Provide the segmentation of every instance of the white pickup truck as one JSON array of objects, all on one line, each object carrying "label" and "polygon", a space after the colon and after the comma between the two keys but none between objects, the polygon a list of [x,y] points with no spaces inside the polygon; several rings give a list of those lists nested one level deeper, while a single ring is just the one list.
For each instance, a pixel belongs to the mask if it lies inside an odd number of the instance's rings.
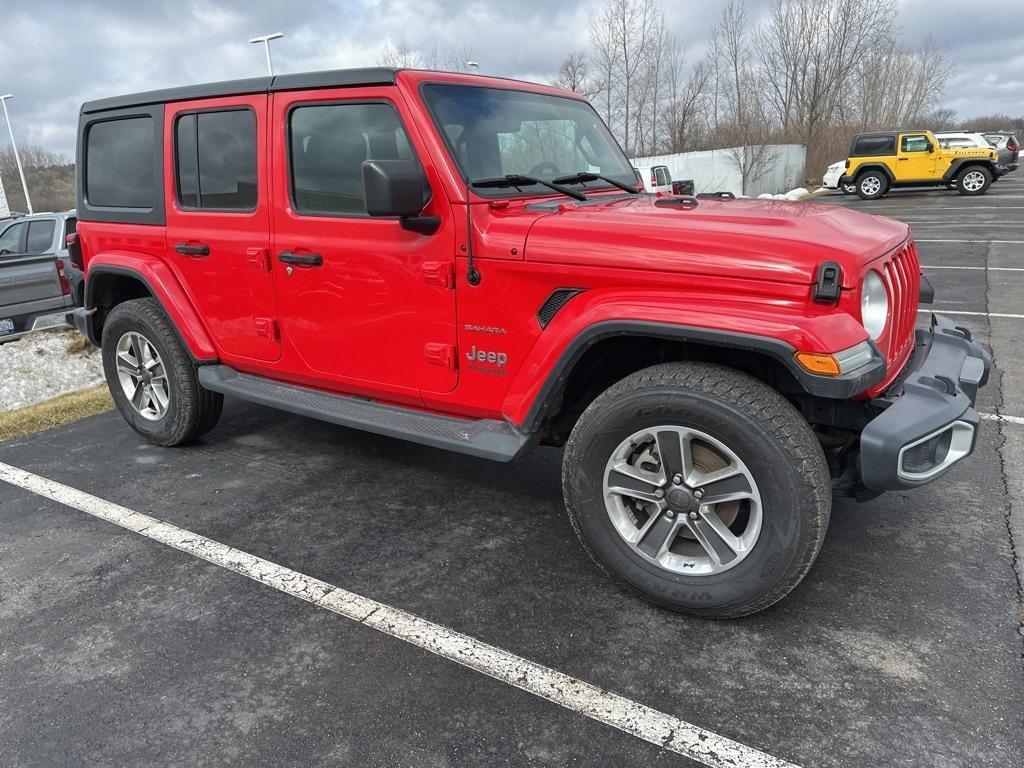
[{"label": "white pickup truck", "polygon": [[0,221],[0,343],[12,340],[30,331],[65,325],[65,315],[74,305],[70,283],[65,273],[65,263],[58,256],[59,240],[64,237],[62,222],[56,214],[38,214]]}]

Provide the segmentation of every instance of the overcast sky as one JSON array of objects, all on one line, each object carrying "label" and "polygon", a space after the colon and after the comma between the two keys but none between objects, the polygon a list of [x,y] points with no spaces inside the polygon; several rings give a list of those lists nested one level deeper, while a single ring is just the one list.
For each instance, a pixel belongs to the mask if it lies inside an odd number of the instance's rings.
[{"label": "overcast sky", "polygon": [[[265,74],[263,51],[246,39],[266,32],[284,32],[287,38],[274,43],[275,70],[285,72],[375,65],[384,41],[407,42],[412,48],[450,50],[470,46],[484,73],[546,81],[568,51],[586,47],[588,21],[603,0],[263,0],[134,0],[3,0],[0,10],[2,53],[0,57],[0,93],[14,93],[9,105],[18,141],[73,155],[78,108],[83,100],[155,88]],[[1024,109],[1024,0],[1007,0],[970,7],[936,0],[900,0],[899,24],[906,42],[915,43],[928,32],[951,51],[958,63],[957,75],[948,83],[945,103],[963,117],[999,112],[1017,115]],[[694,57],[701,55],[708,32],[721,11],[721,0],[659,0],[672,27]],[[747,0],[752,17],[765,13],[772,0]]]}]

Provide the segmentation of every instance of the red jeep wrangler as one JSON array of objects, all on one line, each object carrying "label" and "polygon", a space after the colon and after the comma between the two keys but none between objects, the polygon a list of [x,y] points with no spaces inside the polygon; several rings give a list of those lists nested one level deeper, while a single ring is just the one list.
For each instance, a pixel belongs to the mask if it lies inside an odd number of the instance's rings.
[{"label": "red jeep wrangler", "polygon": [[594,110],[579,95],[535,84],[454,74],[377,68],[287,75],[166,90],[89,102],[81,109],[78,150],[78,231],[87,273],[86,306],[72,318],[79,329],[101,347],[110,390],[123,417],[150,442],[169,447],[196,439],[215,427],[225,394],[330,422],[498,461],[510,461],[536,444],[565,446],[563,481],[568,514],[586,549],[607,573],[658,605],[699,615],[738,616],[764,609],[786,595],[808,571],[823,542],[834,492],[863,495],[926,484],[973,451],[979,423],[973,404],[992,362],[966,332],[940,316],[915,332],[920,294],[931,300],[907,226],[836,207],[712,196],[659,196],[641,193],[632,166]]}]

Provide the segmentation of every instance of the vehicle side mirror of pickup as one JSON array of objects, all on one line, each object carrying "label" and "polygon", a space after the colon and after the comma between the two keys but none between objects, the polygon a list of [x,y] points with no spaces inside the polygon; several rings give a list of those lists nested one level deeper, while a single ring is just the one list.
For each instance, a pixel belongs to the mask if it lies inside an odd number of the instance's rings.
[{"label": "vehicle side mirror of pickup", "polygon": [[429,199],[430,191],[425,175],[418,162],[414,160],[367,160],[362,163],[366,211],[372,217],[398,217],[403,228],[423,234],[433,234],[440,226],[440,217],[422,215],[422,211]]},{"label": "vehicle side mirror of pickup", "polygon": [[927,151],[930,153],[934,153],[936,150],[935,145],[929,142]]}]

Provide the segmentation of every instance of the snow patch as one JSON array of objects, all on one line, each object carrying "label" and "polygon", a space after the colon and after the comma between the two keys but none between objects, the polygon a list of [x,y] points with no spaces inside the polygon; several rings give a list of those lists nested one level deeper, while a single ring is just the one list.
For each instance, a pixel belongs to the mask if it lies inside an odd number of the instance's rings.
[{"label": "snow patch", "polygon": [[766,199],[790,201],[795,201],[804,200],[812,197],[812,193],[804,188],[797,188],[788,192],[779,194],[773,194],[765,193],[758,196],[758,199]]},{"label": "snow patch", "polygon": [[77,332],[70,330],[52,332],[32,334],[17,340],[0,344],[0,411],[13,411],[67,393],[98,385],[104,381],[100,349],[90,346],[79,352],[68,353],[70,344],[81,342],[82,338]]}]

